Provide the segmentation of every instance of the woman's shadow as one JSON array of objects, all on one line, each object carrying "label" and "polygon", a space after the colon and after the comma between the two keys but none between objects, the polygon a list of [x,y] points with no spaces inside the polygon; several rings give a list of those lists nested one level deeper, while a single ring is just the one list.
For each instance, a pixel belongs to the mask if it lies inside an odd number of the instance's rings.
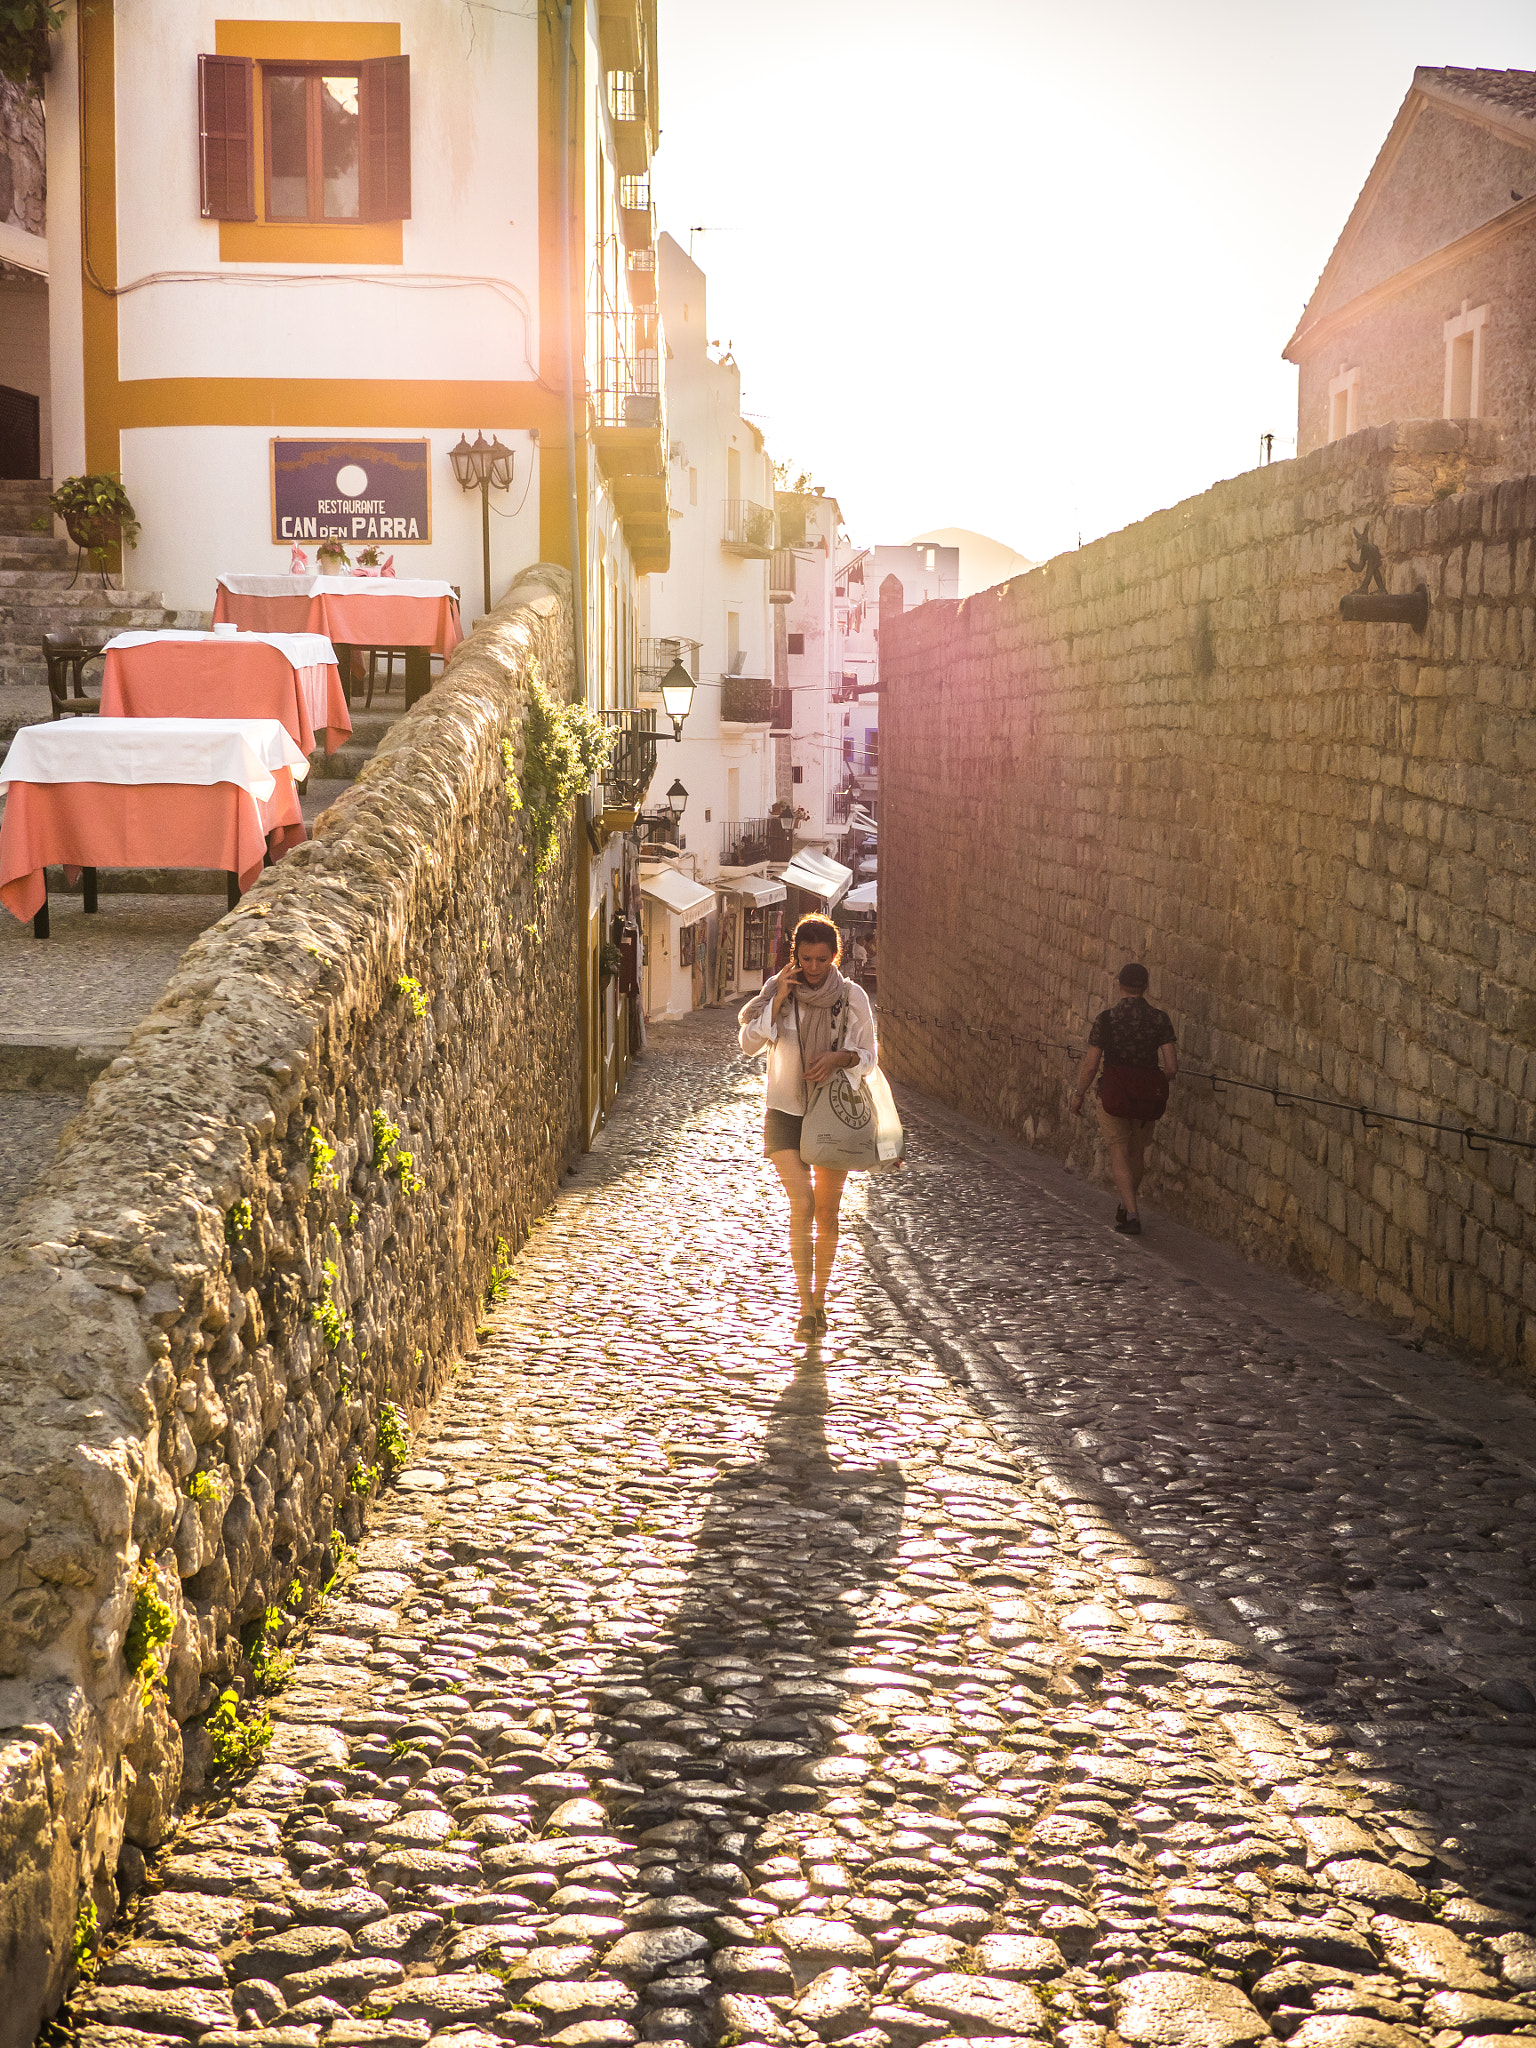
[{"label": "woman's shadow", "polygon": [[[906,1491],[899,1467],[891,1461],[838,1460],[827,1436],[828,1386],[819,1349],[810,1350],[772,1409],[759,1453],[749,1465],[722,1469],[711,1491],[684,1590],[664,1635],[646,1655],[645,1701],[609,1699],[603,1731],[640,1791],[616,1817],[631,1834],[683,1816],[706,1820],[714,1835],[731,1833],[730,1860],[749,1863],[756,1831],[775,1810],[818,1804],[823,1793],[801,1776],[833,1743],[855,1645],[877,1587],[895,1569]],[[712,1857],[702,1846],[699,1857],[680,1856],[679,1875],[689,1892],[710,1892],[702,1868]],[[850,1434],[879,1431],[878,1414],[850,1415]]]}]

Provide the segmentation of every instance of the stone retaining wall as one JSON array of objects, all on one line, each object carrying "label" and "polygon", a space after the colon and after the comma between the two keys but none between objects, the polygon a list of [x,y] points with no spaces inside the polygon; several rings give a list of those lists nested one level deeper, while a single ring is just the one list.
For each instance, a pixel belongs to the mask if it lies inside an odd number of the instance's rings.
[{"label": "stone retaining wall", "polygon": [[[1076,1057],[1124,959],[1147,960],[1154,1000],[1173,1014],[1186,1067],[1507,1137],[1536,1137],[1536,838],[1533,833],[1536,479],[1496,480],[1500,448],[1492,428],[1439,421],[1384,427],[1236,479],[966,602],[918,608],[882,637],[881,1032],[890,1070],[948,1103],[1094,1172],[1104,1167],[1091,1117],[1075,1123],[1065,1109]],[[1181,1080],[1157,1139],[1153,1201],[1264,1260],[1328,1280],[1488,1353],[1536,1367],[1536,1154],[1249,1092]],[[1429,630],[1340,622],[1354,527],[1381,546],[1392,590],[1429,585]]]},{"label": "stone retaining wall", "polygon": [[[500,1237],[517,1248],[579,1145],[576,905],[569,826],[561,860],[535,883],[506,785],[535,665],[552,696],[571,693],[569,577],[543,568],[524,576],[300,848],[192,946],[156,1007],[94,1087],[54,1166],[0,1247],[0,1369],[8,1420],[0,1445],[0,1982],[0,2044],[26,2043],[59,1995],[81,1897],[112,1917],[119,1855],[162,1836],[187,1762],[194,1782],[208,1745],[197,1727],[222,1685],[250,1678],[241,1636],[297,1584],[306,1601],[332,1571],[336,1527],[355,1538],[382,1471],[380,1409],[392,1401],[409,1424],[471,1341]],[[147,1565],[174,1618],[163,1682],[146,1688],[125,1664],[125,1644]],[[381,1160],[374,1116],[400,1132]]]}]

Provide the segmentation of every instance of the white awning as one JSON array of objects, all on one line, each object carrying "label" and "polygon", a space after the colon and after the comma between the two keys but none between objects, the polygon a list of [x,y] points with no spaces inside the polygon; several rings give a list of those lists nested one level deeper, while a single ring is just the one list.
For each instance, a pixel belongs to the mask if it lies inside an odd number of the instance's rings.
[{"label": "white awning", "polygon": [[849,824],[852,829],[871,835],[877,836],[878,829],[876,819],[860,806],[852,805],[849,812]]},{"label": "white awning", "polygon": [[784,902],[787,893],[783,882],[769,877],[745,877],[722,886],[726,893],[739,896],[754,906],[760,908]]},{"label": "white awning", "polygon": [[781,876],[786,885],[823,898],[829,911],[838,904],[851,886],[854,878],[850,869],[816,850],[807,848],[799,851]]},{"label": "white awning", "polygon": [[674,871],[663,870],[651,875],[642,875],[641,888],[643,893],[657,900],[685,922],[692,922],[709,914],[717,906],[714,891]]},{"label": "white awning", "polygon": [[877,908],[877,882],[869,881],[852,888],[845,898],[842,907],[849,910],[875,912]]}]

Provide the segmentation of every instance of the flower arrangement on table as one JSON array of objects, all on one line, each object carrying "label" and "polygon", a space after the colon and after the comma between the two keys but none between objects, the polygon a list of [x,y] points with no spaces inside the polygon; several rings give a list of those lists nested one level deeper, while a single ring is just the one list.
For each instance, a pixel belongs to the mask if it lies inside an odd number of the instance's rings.
[{"label": "flower arrangement on table", "polygon": [[321,574],[337,575],[350,567],[350,560],[341,541],[332,537],[321,541],[317,550],[317,564]]}]

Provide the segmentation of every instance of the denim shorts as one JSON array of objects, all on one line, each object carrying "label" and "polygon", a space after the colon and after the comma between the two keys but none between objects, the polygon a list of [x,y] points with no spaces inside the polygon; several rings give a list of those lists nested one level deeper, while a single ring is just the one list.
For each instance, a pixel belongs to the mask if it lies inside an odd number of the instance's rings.
[{"label": "denim shorts", "polygon": [[763,1149],[765,1158],[778,1151],[793,1150],[798,1156],[804,1117],[769,1107],[765,1113],[763,1135]]}]

